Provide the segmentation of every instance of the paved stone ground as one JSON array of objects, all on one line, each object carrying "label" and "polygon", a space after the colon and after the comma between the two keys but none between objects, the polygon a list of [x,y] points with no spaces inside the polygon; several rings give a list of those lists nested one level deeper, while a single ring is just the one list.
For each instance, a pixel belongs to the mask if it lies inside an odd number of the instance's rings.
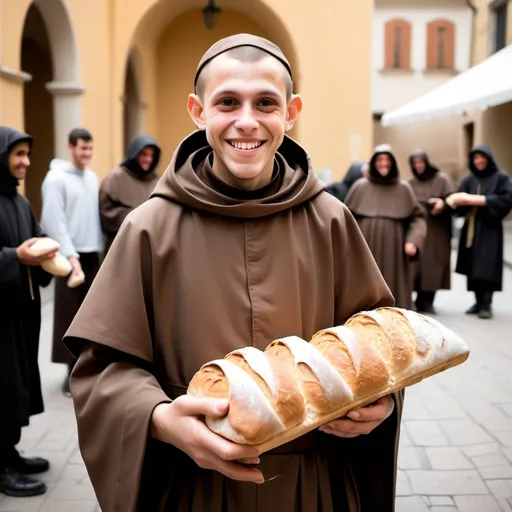
[{"label": "paved stone ground", "polygon": [[[507,330],[512,328],[512,270],[505,273],[505,292],[497,295],[495,301],[495,320],[485,321],[465,316],[463,312],[472,302],[472,297],[464,291],[465,281],[454,274],[452,292],[440,292],[437,301],[438,319],[462,335],[472,350],[468,363],[429,379],[411,388],[407,392],[400,451],[397,512],[489,512],[512,511],[512,336]],[[41,497],[17,499],[0,496],[0,512],[100,512],[77,447],[76,430],[71,401],[60,394],[60,386],[65,373],[64,366],[49,363],[52,303],[51,292],[47,294],[43,312],[42,345],[40,357],[46,407],[45,413],[32,419],[31,425],[24,430],[21,447],[24,452],[49,458],[52,464],[51,472],[43,476],[49,487],[48,493]]]}]

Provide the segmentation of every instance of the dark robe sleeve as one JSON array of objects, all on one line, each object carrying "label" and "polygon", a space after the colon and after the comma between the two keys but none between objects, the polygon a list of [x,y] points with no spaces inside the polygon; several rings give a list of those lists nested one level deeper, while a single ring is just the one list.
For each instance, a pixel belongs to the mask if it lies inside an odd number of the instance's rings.
[{"label": "dark robe sleeve", "polygon": [[414,198],[414,206],[409,221],[409,223],[406,235],[406,243],[409,242],[414,244],[417,248],[417,254],[411,259],[417,259],[423,250],[427,233],[427,219],[426,221],[427,213],[423,206]]},{"label": "dark robe sleeve", "polygon": [[[336,438],[338,460],[348,459],[363,511],[392,511],[394,506],[399,433],[402,414],[404,390],[392,394],[395,405],[392,415],[368,435],[350,439]],[[349,316],[359,311],[373,309],[380,306],[394,306],[394,300],[390,291],[355,220],[347,210],[344,220],[344,227],[338,246],[339,256],[337,261],[342,262],[338,276],[337,311],[336,324],[344,323]],[[337,470],[333,461],[333,471]]]},{"label": "dark robe sleeve", "polygon": [[[42,287],[47,287],[50,283],[53,277],[52,275],[43,270],[40,266],[32,267],[32,274],[35,279],[37,284]],[[29,203],[29,210],[31,222],[32,237],[39,237],[44,236],[44,235],[38,222],[36,220],[31,206]]]},{"label": "dark robe sleeve", "polygon": [[0,249],[0,284],[13,284],[21,278],[20,270],[20,264],[17,255],[17,248],[9,247],[4,247]]},{"label": "dark robe sleeve", "polygon": [[153,375],[153,353],[151,331],[152,326],[150,243],[147,236],[128,219],[121,229],[88,294],[64,339],[66,345],[78,358],[70,383],[77,419],[80,449],[103,512],[134,511],[136,507],[152,412],[158,404],[170,401]]},{"label": "dark robe sleeve", "polygon": [[494,193],[486,196],[488,214],[501,220],[505,218],[510,212],[512,208],[512,182],[509,177],[505,175],[501,175],[497,191]]},{"label": "dark robe sleeve", "polygon": [[100,219],[102,228],[105,233],[117,233],[126,217],[132,210],[132,208],[123,204],[118,199],[114,198],[110,190],[109,182],[107,177],[100,187],[99,196]]}]

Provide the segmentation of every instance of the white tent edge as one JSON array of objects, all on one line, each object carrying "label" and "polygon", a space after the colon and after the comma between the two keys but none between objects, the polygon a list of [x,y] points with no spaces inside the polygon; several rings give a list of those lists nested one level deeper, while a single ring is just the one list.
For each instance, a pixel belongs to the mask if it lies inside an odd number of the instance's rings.
[{"label": "white tent edge", "polygon": [[442,104],[437,108],[430,105],[425,106],[425,101],[438,96],[440,92],[453,86],[454,84],[459,82],[463,85],[467,76],[472,76],[488,66],[494,59],[498,62],[501,56],[505,57],[508,53],[512,54],[512,44],[511,44],[456,77],[406,104],[384,114],[381,119],[381,125],[385,127],[409,123],[417,121],[454,115],[462,115],[477,110],[482,110],[508,102],[512,100],[512,87],[506,87],[501,90],[494,89],[491,94],[484,92],[479,98],[469,98],[465,101],[455,102],[451,105]]}]

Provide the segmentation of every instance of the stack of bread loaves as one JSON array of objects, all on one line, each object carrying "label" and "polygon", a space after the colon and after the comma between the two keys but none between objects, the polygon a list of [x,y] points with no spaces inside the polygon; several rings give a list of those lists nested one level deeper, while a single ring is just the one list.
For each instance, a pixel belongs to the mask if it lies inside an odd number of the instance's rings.
[{"label": "stack of bread loaves", "polygon": [[212,431],[237,443],[256,445],[261,453],[290,441],[332,420],[345,415],[348,411],[371,403],[383,396],[419,382],[425,378],[462,363],[469,357],[469,349],[459,337],[436,320],[405,309],[388,307],[354,314],[344,325],[323,330],[315,334],[309,343],[299,337],[291,336],[273,341],[263,352],[251,346],[233,351],[223,359],[206,363],[194,376],[187,390],[190,396],[229,399],[230,405],[228,415],[219,419],[206,417],[206,423]]}]

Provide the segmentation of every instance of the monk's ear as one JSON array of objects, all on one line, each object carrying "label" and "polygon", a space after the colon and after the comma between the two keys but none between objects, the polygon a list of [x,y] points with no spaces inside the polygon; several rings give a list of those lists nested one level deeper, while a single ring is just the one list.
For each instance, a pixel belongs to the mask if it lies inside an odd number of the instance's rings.
[{"label": "monk's ear", "polygon": [[298,95],[293,95],[288,104],[287,110],[287,114],[286,125],[285,124],[286,131],[290,130],[300,115],[303,106],[301,97]]},{"label": "monk's ear", "polygon": [[188,98],[187,107],[189,113],[194,123],[199,130],[205,130],[204,113],[204,109],[201,101],[199,97],[195,94],[190,94]]}]

